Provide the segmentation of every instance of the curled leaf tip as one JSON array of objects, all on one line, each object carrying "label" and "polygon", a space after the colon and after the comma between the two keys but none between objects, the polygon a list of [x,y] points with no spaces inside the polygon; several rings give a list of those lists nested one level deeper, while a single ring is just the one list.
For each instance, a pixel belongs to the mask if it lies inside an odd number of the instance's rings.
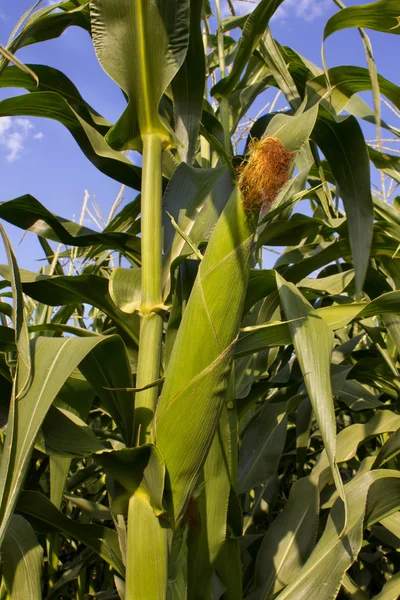
[{"label": "curled leaf tip", "polygon": [[294,152],[287,152],[279,139],[274,137],[266,137],[259,140],[253,140],[250,144],[248,161],[239,169],[238,186],[242,196],[242,202],[244,210],[249,214],[253,214],[257,212],[263,207],[267,212],[271,207],[278,193],[283,186],[289,179],[290,167],[294,156]]}]

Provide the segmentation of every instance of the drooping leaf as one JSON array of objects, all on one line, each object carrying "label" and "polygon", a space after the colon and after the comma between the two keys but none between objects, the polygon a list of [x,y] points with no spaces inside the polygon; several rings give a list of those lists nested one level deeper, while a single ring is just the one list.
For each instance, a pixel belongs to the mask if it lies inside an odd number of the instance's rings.
[{"label": "drooping leaf", "polygon": [[301,478],[292,488],[289,499],[284,508],[273,522],[264,537],[257,555],[256,570],[256,588],[255,597],[266,598],[275,593],[296,578],[301,568],[308,558],[315,544],[318,523],[319,497],[317,487],[307,478]]},{"label": "drooping leaf", "polygon": [[84,247],[101,244],[110,249],[118,249],[134,260],[140,260],[140,243],[138,238],[121,232],[107,231],[100,233],[74,222],[55,215],[49,211],[31,195],[28,194],[0,204],[0,217],[22,229],[32,231],[37,235],[53,241],[59,242],[71,246]]},{"label": "drooping leaf", "polygon": [[342,293],[354,278],[355,272],[353,268],[330,276],[314,278],[305,278],[298,283],[298,288],[306,288],[310,290],[314,290],[318,293],[323,293],[333,295]]},{"label": "drooping leaf", "polygon": [[37,84],[25,73],[13,66],[8,67],[1,73],[0,80],[0,87],[23,88],[32,93],[41,92],[53,92],[61,95],[83,120],[87,122],[101,133],[105,135],[111,126],[109,122],[95,111],[82,97],[75,85],[65,74],[58,70],[48,66],[37,64],[28,64],[29,68],[33,71],[39,80]]},{"label": "drooping leaf", "polygon": [[147,444],[134,448],[123,448],[119,450],[104,450],[97,453],[96,457],[106,470],[109,473],[126,489],[130,497],[136,494],[145,496],[150,504],[154,512],[157,516],[163,513],[163,495],[164,489],[165,467],[164,461],[158,448],[152,444]]},{"label": "drooping leaf", "polygon": [[385,584],[379,594],[373,597],[373,600],[393,600],[400,595],[400,572],[392,576]]},{"label": "drooping leaf", "polygon": [[359,6],[352,6],[344,9],[338,12],[329,19],[325,26],[324,33],[324,40],[333,33],[342,29],[354,27],[362,27],[393,34],[400,34],[399,21],[399,9],[397,0],[379,0],[379,1]]},{"label": "drooping leaf", "polygon": [[0,101],[0,116],[30,116],[48,118],[58,121],[68,129],[87,158],[103,173],[135,189],[140,189],[141,182],[139,170],[122,154],[110,148],[101,133],[81,117],[60,94],[53,92],[36,92]]},{"label": "drooping leaf", "polygon": [[21,515],[13,515],[6,533],[4,539],[1,549],[2,561],[2,571],[10,597],[16,600],[24,600],[28,598],[32,600],[42,600],[42,578],[43,550],[36,537],[31,525]]},{"label": "drooping leaf", "polygon": [[[395,431],[400,427],[400,417],[391,411],[380,411],[374,417],[364,424],[355,424],[348,427],[341,431],[337,437],[336,454],[336,458],[337,462],[342,462],[350,460],[356,453],[359,445],[371,436],[375,436],[384,433]],[[327,455],[324,451],[321,455],[311,474],[311,479],[317,481],[320,489],[324,487],[330,479]]]},{"label": "drooping leaf", "polygon": [[330,466],[337,489],[346,506],[346,500],[343,484],[335,458],[336,448],[336,425],[330,375],[330,366],[333,343],[333,334],[323,320],[315,312],[294,285],[286,282],[277,274],[277,281],[281,302],[286,316],[291,319],[298,319],[288,323],[297,358],[301,368],[306,386],[324,443]]},{"label": "drooping leaf", "polygon": [[356,275],[356,287],[358,294],[362,289],[368,264],[371,248],[373,229],[373,208],[370,184],[370,177],[369,160],[363,135],[360,127],[354,117],[347,117],[337,122],[320,112],[312,137],[321,149],[330,164],[333,173],[339,187],[339,193],[343,201],[346,212],[349,232],[349,237]]},{"label": "drooping leaf", "polygon": [[[47,276],[21,270],[21,275],[24,292],[33,298],[50,306],[58,306],[86,302],[104,311],[134,342],[138,344],[139,330],[139,320],[136,314],[128,316],[119,309],[113,302],[108,292],[108,280],[102,277],[91,275],[67,276]],[[9,271],[7,267],[0,265],[0,274],[9,280]]]},{"label": "drooping leaf", "polygon": [[55,533],[62,532],[64,535],[73,537],[90,548],[103,559],[122,576],[124,575],[124,568],[120,548],[118,542],[118,536],[115,531],[102,525],[88,524],[78,522],[67,517],[52,504],[44,495],[34,491],[22,491],[19,497],[17,505],[17,509],[32,525],[37,532]]},{"label": "drooping leaf", "polygon": [[43,421],[53,401],[67,378],[89,352],[104,339],[100,337],[82,338],[54,338],[43,337],[32,340],[31,349],[33,372],[32,379],[28,388],[24,389],[24,383],[26,375],[25,369],[18,373],[16,404],[9,409],[15,413],[15,424],[7,432],[2,460],[2,472],[1,489],[2,501],[1,510],[0,539],[3,539],[6,530],[27,472],[31,455],[36,438]]},{"label": "drooping leaf", "polygon": [[109,336],[89,353],[80,364],[80,369],[87,380],[92,386],[101,400],[102,405],[112,417],[121,434],[126,445],[131,448],[134,444],[134,397],[132,391],[124,391],[123,388],[132,389],[133,385],[132,373],[125,345],[119,336]]},{"label": "drooping leaf", "polygon": [[[321,75],[317,77],[307,81],[307,88],[309,103],[322,102],[324,107],[329,110],[333,108],[336,114],[340,114],[346,107],[350,99],[354,94],[365,91],[371,90],[371,80],[370,75],[367,69],[361,67],[351,66],[340,66],[328,70],[330,87],[327,87],[325,76]],[[389,80],[379,75],[378,80],[380,90],[396,107],[400,107],[400,88]]]},{"label": "drooping leaf", "polygon": [[249,426],[241,443],[239,459],[238,488],[239,493],[243,493],[255,487],[266,483],[275,473],[278,467],[285,444],[287,421],[287,403],[272,403],[266,402],[257,417]]},{"label": "drooping leaf", "polygon": [[[343,506],[341,499],[337,499],[331,511],[323,534],[310,557],[292,582],[276,597],[280,600],[328,600],[336,594],[346,571],[351,565],[360,551],[363,537],[363,527],[365,514],[368,510],[367,498],[370,499],[374,489],[374,484],[382,482],[389,489],[397,490],[399,486],[399,475],[397,471],[383,470],[375,470],[364,475],[349,483],[346,487],[346,495],[348,503],[348,523],[342,538],[340,534],[343,518]],[[378,499],[380,511],[392,511],[390,498],[382,496]]]},{"label": "drooping leaf", "polygon": [[76,457],[89,456],[95,452],[103,448],[103,446],[90,427],[86,426],[85,422],[71,412],[51,406],[44,420],[35,444],[42,452],[52,455],[67,457]]}]

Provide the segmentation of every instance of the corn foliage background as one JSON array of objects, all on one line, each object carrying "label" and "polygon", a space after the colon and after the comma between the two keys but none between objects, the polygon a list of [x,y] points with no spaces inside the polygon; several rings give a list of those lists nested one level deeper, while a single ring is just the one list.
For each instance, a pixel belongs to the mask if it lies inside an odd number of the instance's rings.
[{"label": "corn foliage background", "polygon": [[[19,268],[5,231],[1,231],[9,263],[1,266],[0,384],[1,438],[0,489],[1,600],[77,599],[176,600],[328,600],[335,598],[394,600],[400,596],[399,352],[400,348],[400,208],[396,190],[400,180],[400,160],[381,147],[382,132],[399,141],[400,88],[378,74],[366,29],[399,35],[399,0],[384,0],[346,8],[340,1],[325,27],[323,40],[345,28],[358,28],[366,53],[366,68],[346,65],[330,68],[323,51],[324,71],[273,37],[267,25],[283,0],[260,0],[250,15],[221,19],[220,1],[213,16],[208,0],[68,0],[53,6],[36,6],[22,17],[1,55],[0,86],[24,91],[0,102],[0,116],[26,115],[54,119],[66,126],[87,158],[101,171],[139,194],[111,218],[101,233],[56,215],[29,194],[0,204],[0,218],[38,235],[48,263],[38,274]],[[18,49],[61,36],[67,27],[81,27],[92,39],[100,65],[126,95],[126,109],[114,125],[98,115],[64,74],[45,65],[23,65],[18,59]],[[271,88],[280,93],[285,108],[264,110],[248,123],[261,96]],[[273,269],[262,268],[264,248],[281,248]],[[376,125],[376,144],[365,143],[362,120]],[[381,98],[392,107],[394,125],[381,120]],[[132,164],[126,150],[142,153],[141,168]],[[373,106],[368,106],[358,93],[372,90]]]}]

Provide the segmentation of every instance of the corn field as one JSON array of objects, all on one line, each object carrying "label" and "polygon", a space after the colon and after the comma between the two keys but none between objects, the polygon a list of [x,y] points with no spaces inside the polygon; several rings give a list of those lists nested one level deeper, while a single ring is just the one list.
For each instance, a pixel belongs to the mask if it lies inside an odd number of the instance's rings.
[{"label": "corn field", "polygon": [[[60,217],[29,193],[0,204],[0,219],[38,236],[46,261],[38,273],[20,269],[5,229],[0,227],[8,264],[0,265],[0,547],[1,600],[332,600],[395,600],[400,597],[400,195],[400,158],[394,142],[399,142],[400,88],[378,73],[368,29],[385,33],[398,46],[400,1],[384,0],[348,7],[336,0],[335,13],[324,24],[321,68],[273,37],[268,24],[284,0],[263,0],[250,4],[248,15],[235,14],[235,2],[198,0],[67,0],[52,5],[38,3],[18,21],[6,46],[0,46],[0,87],[14,90],[0,105],[0,117],[39,117],[55,120],[66,127],[89,162],[123,187],[101,232],[71,219],[67,209]],[[99,65],[125,96],[127,106],[116,123],[110,123],[85,101],[71,79],[53,67],[21,62],[19,49],[57,39],[74,26],[90,35]],[[365,52],[365,66],[330,66],[324,41],[354,27]],[[365,123],[375,126],[376,140],[365,140]],[[273,268],[264,268],[271,249],[278,253]]]}]

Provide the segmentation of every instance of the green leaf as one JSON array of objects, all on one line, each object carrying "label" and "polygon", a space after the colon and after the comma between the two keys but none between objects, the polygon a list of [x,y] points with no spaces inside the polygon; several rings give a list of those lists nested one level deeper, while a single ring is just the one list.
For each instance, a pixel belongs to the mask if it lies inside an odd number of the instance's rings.
[{"label": "green leaf", "polygon": [[[24,313],[24,303],[20,273],[15,255],[7,235],[2,225],[0,223],[0,233],[2,237],[5,248],[8,261],[8,265],[7,270],[9,271],[13,302],[12,317],[15,329],[15,341],[18,353],[18,368],[25,370],[26,384],[31,376],[31,361],[28,328]],[[24,385],[20,391],[23,391]]]},{"label": "green leaf", "polygon": [[380,152],[368,146],[368,151],[370,159],[376,168],[377,168],[392,178],[399,183],[400,181],[400,161],[398,157],[391,154]]},{"label": "green leaf", "polygon": [[179,155],[182,161],[192,165],[197,147],[202,110],[205,85],[205,60],[202,34],[200,26],[201,22],[202,0],[190,0],[190,34],[187,52],[184,62],[172,81],[171,87],[173,98],[175,126],[175,133],[182,146],[178,146]]},{"label": "green leaf", "polygon": [[238,357],[249,355],[263,350],[267,347],[281,346],[290,344],[292,340],[289,327],[288,322],[271,322],[264,325],[243,329],[236,346],[235,356]]},{"label": "green leaf", "polygon": [[359,125],[355,118],[351,116],[337,122],[327,117],[325,112],[319,115],[312,137],[321,149],[329,163],[339,188],[339,193],[343,201],[346,212],[351,247],[356,275],[355,274],[357,294],[361,292],[363,285],[370,255],[373,230],[373,208],[370,184],[370,177],[369,160],[363,135]]},{"label": "green leaf", "polygon": [[[190,231],[190,239],[199,247],[201,244],[209,242],[210,238],[223,211],[234,189],[234,185],[229,171],[225,171],[218,179],[208,195],[201,210],[201,217],[196,218]],[[189,217],[193,220],[193,212]]]},{"label": "green leaf", "polygon": [[28,66],[35,74],[39,80],[36,85],[32,80],[33,79],[15,67],[8,67],[1,73],[0,80],[0,87],[23,88],[30,92],[52,92],[60,94],[84,121],[88,123],[104,135],[105,135],[111,126],[109,122],[100,115],[84,100],[76,87],[72,82],[65,74],[58,70],[48,66],[37,64],[29,64]]},{"label": "green leaf", "polygon": [[65,498],[70,502],[76,506],[85,514],[94,519],[103,520],[112,520],[112,514],[110,510],[105,506],[97,502],[93,502],[84,498],[74,495],[65,494]]},{"label": "green leaf", "polygon": [[60,532],[79,541],[89,547],[121,575],[124,576],[124,568],[117,533],[113,530],[101,525],[87,524],[75,521],[67,517],[52,504],[44,495],[34,491],[22,491],[19,497],[16,510],[29,520],[38,533],[56,533]]},{"label": "green leaf", "polygon": [[[346,326],[355,319],[360,319],[373,316],[400,312],[399,303],[400,293],[396,291],[386,293],[369,303],[353,303],[323,307],[315,310],[316,316],[320,317],[332,331],[339,329]],[[239,357],[258,352],[268,347],[288,345],[291,341],[289,326],[291,322],[301,325],[302,316],[291,321],[274,322],[253,326],[249,326],[242,329],[236,346],[235,355]],[[272,286],[272,275],[267,274],[265,278],[266,282]],[[314,280],[304,280],[300,283],[309,282],[316,282],[315,288],[319,279]],[[274,280],[276,275],[276,271],[272,271]],[[259,282],[260,278],[255,278],[255,282]],[[313,288],[314,284],[309,284]]]},{"label": "green leaf", "polygon": [[70,246],[83,247],[102,244],[109,249],[116,249],[136,261],[140,261],[140,240],[135,236],[115,231],[104,231],[100,233],[79,224],[57,216],[49,211],[31,195],[28,194],[0,204],[0,217],[22,229],[32,231],[38,236]]},{"label": "green leaf", "polygon": [[231,71],[228,76],[218,82],[211,90],[211,94],[218,98],[228,98],[240,80],[241,75],[254,51],[257,47],[262,36],[271,18],[282,2],[284,0],[261,0],[252,13],[247,17],[243,27],[242,35],[240,39],[238,48]]},{"label": "green leaf", "polygon": [[14,458],[15,451],[13,442],[16,438],[19,427],[18,403],[32,383],[32,356],[26,319],[25,318],[24,303],[19,268],[12,247],[2,225],[0,225],[0,231],[4,244],[9,265],[7,267],[10,275],[13,303],[13,321],[15,328],[15,342],[17,349],[17,360],[15,372],[12,378],[12,389],[7,421],[7,433],[6,438],[3,442],[0,463],[0,547],[2,545],[12,513],[14,506],[12,502],[11,509],[8,513],[6,508],[10,489],[8,482],[10,475],[15,467]]},{"label": "green leaf", "polygon": [[50,500],[56,508],[60,509],[64,493],[66,483],[71,465],[72,459],[54,455],[49,458],[50,474]]},{"label": "green leaf", "polygon": [[246,298],[244,310],[245,315],[250,309],[253,306],[260,300],[268,296],[274,292],[276,292],[276,278],[275,271],[272,269],[267,270],[259,269],[251,269],[250,272],[249,280]]},{"label": "green leaf", "polygon": [[119,120],[107,135],[108,142],[114,149],[137,149],[139,136],[157,133],[168,143],[172,142],[170,130],[159,116],[159,105],[163,94],[183,63],[187,51],[189,39],[189,0],[158,0],[151,2],[144,0],[90,0],[92,36],[98,60],[106,72],[120,87],[128,97],[128,106]]},{"label": "green leaf", "polygon": [[301,149],[308,140],[317,122],[318,108],[315,106],[305,112],[301,110],[293,116],[279,113],[273,116],[265,131],[265,136],[279,137],[287,152],[295,152]]},{"label": "green leaf", "polygon": [[343,505],[341,499],[337,499],[331,511],[323,534],[310,557],[295,579],[278,596],[278,600],[330,600],[339,588],[345,573],[355,560],[361,548],[363,537],[363,527],[364,517],[369,508],[366,504],[367,499],[378,500],[379,507],[377,511],[393,511],[390,494],[386,499],[383,494],[378,498],[373,492],[375,483],[382,483],[388,490],[399,490],[399,472],[387,470],[375,470],[357,478],[346,486],[346,494],[348,505],[348,523],[343,537],[339,536],[343,519]]},{"label": "green leaf", "polygon": [[400,428],[390,436],[381,449],[374,463],[374,468],[379,468],[388,461],[395,456],[400,453]]},{"label": "green leaf", "polygon": [[397,0],[380,0],[380,1],[358,6],[353,6],[344,9],[332,16],[325,25],[324,34],[324,40],[333,33],[342,29],[356,27],[361,27],[383,32],[396,34],[400,34],[400,20],[399,8]]},{"label": "green leaf", "polygon": [[[327,86],[325,75],[321,75],[312,79],[307,81],[307,92],[310,105],[322,101],[325,108],[329,110],[332,108],[337,115],[345,109],[351,97],[357,93],[371,90],[371,80],[370,75],[367,69],[355,66],[340,66],[328,70],[328,74],[330,87]],[[398,108],[400,107],[400,87],[378,74],[378,81],[380,92]]]},{"label": "green leaf", "polygon": [[[52,276],[39,275],[30,271],[20,270],[24,293],[39,301],[51,306],[74,304],[85,302],[102,310],[137,344],[139,335],[139,318],[135,315],[126,316],[113,302],[108,292],[108,280],[102,277],[91,275],[67,276]],[[0,265],[0,274],[9,280],[9,270],[4,265]]]},{"label": "green leaf", "polygon": [[29,77],[34,81],[37,86],[39,82],[38,76],[27,66],[23,63],[14,55],[8,50],[1,45],[0,46],[0,54],[7,60],[13,62],[17,69]]},{"label": "green leaf", "polygon": [[374,596],[372,600],[394,600],[399,597],[400,593],[400,573],[395,574],[386,582],[381,591],[378,595]]},{"label": "green leaf", "polygon": [[69,8],[61,12],[50,14],[55,8],[53,5],[44,7],[30,14],[32,9],[26,13],[20,21],[20,25],[24,17],[28,17],[17,36],[18,27],[15,28],[8,43],[8,49],[14,53],[19,49],[32,44],[57,38],[70,26],[78,26],[90,33],[90,23],[88,9],[84,4],[79,7],[70,4]]},{"label": "green leaf", "polygon": [[8,528],[1,548],[2,562],[2,573],[6,583],[8,591],[13,600],[42,600],[42,576],[43,550],[37,539],[32,527],[22,516],[14,515],[11,520]]},{"label": "green leaf", "polygon": [[119,336],[109,336],[93,349],[81,362],[79,368],[98,396],[101,400],[102,405],[111,416],[119,430],[125,443],[129,447],[134,446],[134,397],[132,392],[112,388],[127,388],[128,390],[133,388],[133,381],[130,364],[125,345]]},{"label": "green leaf", "polygon": [[52,455],[68,457],[78,457],[89,456],[93,453],[103,448],[92,429],[87,426],[85,422],[71,412],[51,406],[44,420],[43,424],[36,440],[35,444],[42,452]]},{"label": "green leaf", "polygon": [[110,148],[101,133],[81,117],[60,94],[53,92],[37,92],[0,101],[0,116],[30,116],[48,118],[58,121],[68,129],[85,155],[102,173],[135,189],[140,189],[141,182],[139,169],[132,164],[124,155]]},{"label": "green leaf", "polygon": [[266,483],[274,475],[277,470],[285,444],[286,437],[288,406],[285,402],[277,403],[265,402],[260,412],[246,430],[240,449],[239,460],[238,490],[240,494]]},{"label": "green leaf", "polygon": [[358,318],[365,318],[379,314],[388,313],[399,313],[400,307],[399,308],[400,293],[398,290],[393,292],[389,292],[380,296],[371,302],[359,313]]},{"label": "green leaf", "polygon": [[147,497],[156,515],[164,513],[163,504],[164,481],[165,475],[165,465],[159,449],[151,443],[134,448],[123,448],[119,450],[104,450],[97,453],[96,458],[104,467],[128,492],[130,497],[136,494],[141,494]]},{"label": "green leaf", "polygon": [[[163,276],[164,284],[167,284],[172,263],[178,256],[192,253],[192,251],[181,237],[175,230],[166,212],[170,213],[185,234],[192,238],[192,231],[196,226],[199,213],[203,214],[208,196],[222,176],[226,172],[224,168],[206,169],[198,169],[189,166],[185,163],[181,163],[174,173],[169,183],[163,198],[163,205],[165,209],[163,218],[165,255],[163,269]],[[194,241],[198,243],[204,241],[196,235]]]},{"label": "green leaf", "polygon": [[224,595],[227,600],[242,600],[243,594],[243,578],[241,568],[241,558],[239,541],[233,537],[229,537],[224,545],[222,552],[217,561],[216,568],[219,581],[213,578],[213,595],[215,592],[215,598],[223,599]]},{"label": "green leaf", "polygon": [[142,274],[141,269],[129,268],[131,269],[116,267],[112,272],[109,283],[109,292],[113,301],[120,310],[125,313],[130,314],[140,310],[141,304],[141,278]]},{"label": "green leaf", "polygon": [[[389,432],[396,431],[400,426],[400,416],[390,411],[380,411],[365,424],[355,424],[348,427],[341,431],[337,437],[336,452],[336,459],[338,463],[350,460],[357,452],[358,446],[370,437]],[[318,481],[319,489],[322,489],[330,480],[329,464],[327,458],[326,451],[323,451],[318,460],[312,472],[311,477],[312,481]]]},{"label": "green leaf", "polygon": [[275,81],[276,86],[285,96],[291,107],[294,112],[298,109],[301,104],[301,97],[284,59],[283,54],[278,45],[275,41],[269,29],[267,29],[261,41],[259,51]]},{"label": "green leaf", "polygon": [[380,520],[381,525],[382,525],[395,536],[399,538],[400,538],[400,513],[396,512],[391,515]]},{"label": "green leaf", "polygon": [[305,563],[314,547],[317,533],[319,506],[319,498],[318,491],[309,478],[305,477],[301,479],[292,487],[288,502],[269,527],[263,539],[257,555],[256,568],[256,587],[255,598],[267,598],[279,591],[298,576],[299,572]]},{"label": "green leaf", "polygon": [[340,473],[336,463],[335,455],[336,449],[336,423],[330,376],[330,367],[333,344],[333,334],[323,320],[316,313],[293,284],[288,283],[277,274],[277,281],[280,298],[284,312],[289,319],[299,319],[288,324],[296,354],[319,427],[336,487],[344,503],[347,503]]},{"label": "green leaf", "polygon": [[290,219],[280,220],[275,220],[265,226],[261,232],[257,241],[258,248],[264,245],[275,246],[299,245],[303,240],[315,238],[324,224],[322,220],[296,213]]},{"label": "green leaf", "polygon": [[326,277],[310,278],[306,278],[300,281],[297,285],[300,288],[304,288],[331,295],[341,294],[352,281],[354,278],[355,272],[352,268],[348,270]]},{"label": "green leaf", "polygon": [[[294,264],[282,270],[285,277],[288,281],[297,282],[312,272],[325,266],[339,258],[351,258],[351,252],[349,239],[345,238],[333,242],[317,245],[318,251],[314,252],[316,245],[314,244],[296,249],[292,252],[284,253],[278,260],[275,266],[277,268],[294,262]],[[371,257],[392,257],[395,253],[398,247],[396,240],[375,230],[372,240],[371,249]]]},{"label": "green leaf", "polygon": [[1,513],[0,540],[3,538],[16,503],[17,498],[28,469],[30,458],[37,435],[44,419],[57,394],[68,377],[84,358],[103,338],[99,337],[85,338],[48,338],[41,337],[31,341],[31,350],[33,370],[32,379],[28,389],[24,391],[25,372],[18,373],[16,402],[11,406],[10,411],[15,413],[15,423],[13,427],[8,428],[1,465],[2,479],[0,483],[2,498]]}]

